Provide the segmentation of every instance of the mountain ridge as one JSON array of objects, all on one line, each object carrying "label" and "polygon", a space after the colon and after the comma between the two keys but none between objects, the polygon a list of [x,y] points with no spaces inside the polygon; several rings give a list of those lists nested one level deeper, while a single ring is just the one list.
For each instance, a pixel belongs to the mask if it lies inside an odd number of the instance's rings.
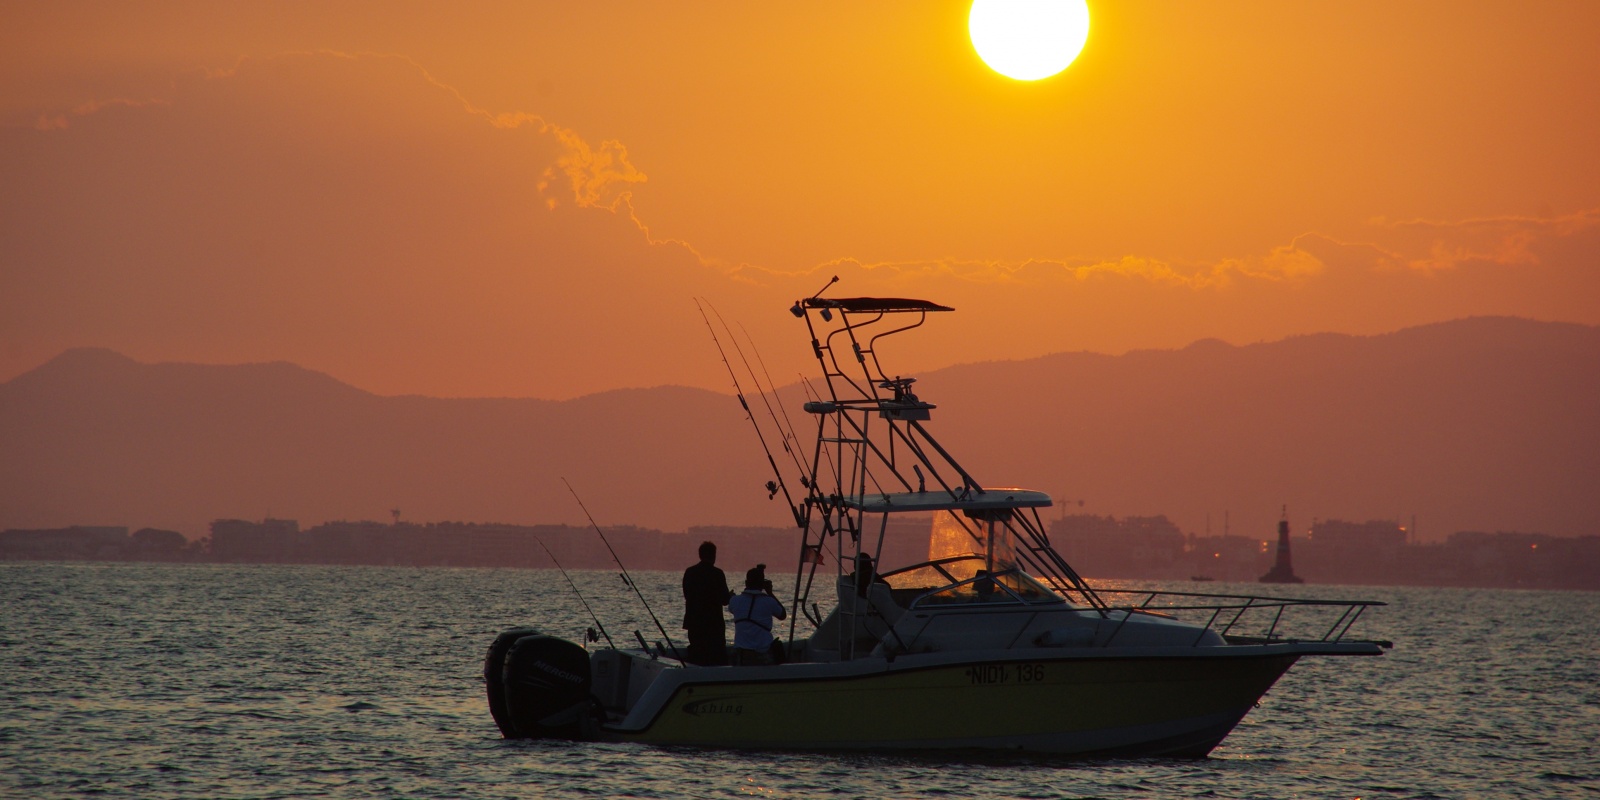
[{"label": "mountain ridge", "polygon": [[[1315,334],[1241,345],[1202,340],[1176,350],[1054,354],[1030,359],[959,364],[919,375],[918,394],[938,405],[931,428],[981,481],[1037,487],[1099,515],[1167,514],[1190,531],[1221,533],[1225,516],[1235,533],[1268,531],[1286,502],[1300,530],[1314,517],[1418,519],[1433,539],[1461,529],[1512,529],[1568,535],[1600,533],[1600,369],[1600,327],[1500,317],[1477,317],[1368,336]],[[276,515],[304,520],[383,518],[396,506],[413,519],[582,524],[582,516],[558,479],[569,478],[603,522],[677,529],[697,524],[784,525],[789,513],[761,489],[769,470],[734,396],[678,385],[614,390],[565,400],[379,396],[287,362],[241,365],[143,364],[104,348],[76,348],[0,385],[0,527],[47,527],[82,523],[165,527],[198,537],[212,518]],[[801,391],[792,384],[778,392],[791,406]]]}]

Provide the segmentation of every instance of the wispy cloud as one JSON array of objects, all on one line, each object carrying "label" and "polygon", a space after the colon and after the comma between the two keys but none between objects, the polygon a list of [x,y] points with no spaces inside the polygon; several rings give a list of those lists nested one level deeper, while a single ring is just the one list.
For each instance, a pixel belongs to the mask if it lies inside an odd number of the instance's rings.
[{"label": "wispy cloud", "polygon": [[1445,221],[1435,220],[1371,221],[1375,233],[1370,240],[1348,240],[1315,231],[1304,233],[1259,255],[1224,258],[1210,263],[1188,264],[1137,253],[1099,261],[1039,258],[1018,261],[942,259],[938,260],[874,261],[841,257],[802,271],[772,270],[759,265],[741,264],[733,271],[744,279],[761,284],[772,278],[789,278],[849,270],[886,285],[910,285],[935,278],[973,283],[1059,286],[1122,279],[1156,286],[1214,290],[1245,283],[1301,284],[1327,277],[1331,272],[1352,270],[1379,273],[1411,272],[1430,275],[1473,263],[1518,267],[1540,264],[1539,245],[1572,237],[1600,227],[1600,209],[1589,209],[1552,217],[1513,216]]},{"label": "wispy cloud", "polygon": [[1223,287],[1244,279],[1276,282],[1305,280],[1320,274],[1326,267],[1317,256],[1291,243],[1254,258],[1233,258],[1198,266],[1186,266],[1147,256],[1129,255],[1100,261],[1066,260],[1042,258],[1011,262],[996,260],[963,260],[867,261],[851,258],[834,259],[802,272],[772,270],[743,263],[736,273],[759,284],[766,278],[787,278],[841,271],[857,271],[876,282],[909,286],[933,279],[943,279],[976,284],[1008,284],[1020,286],[1063,286],[1121,279],[1155,285],[1199,290]]},{"label": "wispy cloud", "polygon": [[1544,242],[1572,237],[1600,225],[1600,207],[1551,217],[1512,216],[1482,217],[1459,220],[1435,220],[1421,219],[1399,220],[1374,219],[1373,225],[1396,236],[1407,250],[1395,252],[1396,259],[1411,269],[1429,273],[1456,269],[1466,263],[1479,262],[1511,267],[1538,265],[1542,262],[1537,248]]},{"label": "wispy cloud", "polygon": [[[401,63],[437,90],[447,93],[464,111],[500,129],[528,129],[557,143],[558,153],[534,186],[547,209],[566,204],[625,213],[652,244],[681,247],[702,263],[741,283],[758,285],[851,268],[878,284],[909,286],[937,278],[969,283],[1072,286],[1119,279],[1163,287],[1216,290],[1244,283],[1303,283],[1325,277],[1331,269],[1365,268],[1381,272],[1408,270],[1431,275],[1476,262],[1513,267],[1539,264],[1538,244],[1575,235],[1600,225],[1600,209],[1588,209],[1557,216],[1497,216],[1454,220],[1373,218],[1369,224],[1374,234],[1366,241],[1349,240],[1312,230],[1259,254],[1235,256],[1200,264],[1135,252],[1104,259],[1075,259],[1044,256],[1016,261],[956,259],[875,261],[844,257],[800,270],[783,270],[732,260],[702,251],[691,242],[652,236],[646,220],[641,219],[631,204],[630,189],[649,180],[647,174],[632,163],[626,143],[611,139],[594,143],[575,130],[529,112],[497,112],[479,106],[411,58],[400,54],[322,50],[285,52],[269,56],[242,58],[231,67],[203,71],[207,80],[229,80],[256,64],[295,59],[381,60]],[[44,131],[68,128],[74,119],[111,109],[171,104],[170,98],[112,98],[86,103],[69,110],[41,115],[34,126]]]},{"label": "wispy cloud", "polygon": [[[298,59],[340,59],[350,61],[389,61],[401,63],[412,69],[429,84],[453,97],[467,113],[481,118],[494,127],[508,129],[529,128],[558,142],[562,151],[556,162],[549,167],[536,187],[551,209],[567,201],[581,207],[601,207],[615,210],[630,186],[646,182],[649,178],[631,163],[626,145],[616,140],[604,140],[595,146],[575,130],[552,122],[539,115],[523,112],[494,112],[474,104],[457,88],[438,79],[414,59],[402,54],[318,50],[314,51],[288,51],[260,57],[242,57],[229,67],[205,69],[197,72],[206,80],[223,81],[234,79],[254,65]],[[172,98],[109,98],[86,102],[69,110],[44,113],[37,118],[34,127],[40,131],[61,130],[70,127],[73,118],[90,116],[111,108],[135,108],[149,106],[171,106]],[[571,195],[553,195],[550,190],[564,182]]]},{"label": "wispy cloud", "polygon": [[170,101],[164,98],[133,99],[129,98],[112,98],[85,102],[69,110],[44,113],[37,118],[33,127],[40,131],[62,130],[70,127],[72,118],[89,116],[110,108],[138,108],[150,106],[170,107]]}]

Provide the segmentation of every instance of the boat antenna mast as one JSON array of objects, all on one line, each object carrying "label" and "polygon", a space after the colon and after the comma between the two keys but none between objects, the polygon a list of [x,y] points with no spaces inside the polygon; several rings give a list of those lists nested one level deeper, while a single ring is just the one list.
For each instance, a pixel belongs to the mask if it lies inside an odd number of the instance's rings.
[{"label": "boat antenna mast", "polygon": [[622,578],[633,590],[675,657],[682,661],[681,654],[673,641],[666,631],[631,577],[615,551],[579,496],[566,478],[562,476],[562,480],[583,511],[591,526],[605,545],[622,573]]},{"label": "boat antenna mast", "polygon": [[[1026,515],[1021,508],[961,508],[977,501],[989,492],[939,443],[923,424],[936,406],[920,399],[912,389],[915,379],[887,373],[880,364],[877,344],[883,339],[923,326],[929,313],[953,311],[948,306],[917,299],[868,297],[825,299],[815,296],[796,302],[789,311],[807,324],[813,352],[823,372],[827,396],[805,403],[805,409],[819,420],[818,455],[813,458],[808,502],[820,512],[823,540],[831,533],[849,533],[859,549],[870,485],[887,504],[891,492],[902,491],[914,496],[943,495],[951,509],[963,511],[954,518],[974,541],[988,546],[1001,528],[1017,538],[1016,558],[1065,589],[1079,594],[1099,610],[1105,604],[1049,543],[1044,523],[1035,507]],[[820,489],[818,469],[825,459],[830,462],[832,488]]]}]

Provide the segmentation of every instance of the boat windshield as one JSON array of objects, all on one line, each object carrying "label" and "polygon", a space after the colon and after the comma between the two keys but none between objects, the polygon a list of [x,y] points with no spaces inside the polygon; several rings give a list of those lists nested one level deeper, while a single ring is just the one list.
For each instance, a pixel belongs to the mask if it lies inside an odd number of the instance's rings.
[{"label": "boat windshield", "polygon": [[1020,570],[1013,569],[992,573],[979,569],[973,577],[922,595],[912,602],[911,608],[938,606],[980,604],[988,605],[1007,604],[1044,604],[1064,602],[1061,597]]},{"label": "boat windshield", "polygon": [[959,553],[893,570],[880,575],[898,589],[937,589],[972,578],[986,564],[983,555],[976,553]]}]

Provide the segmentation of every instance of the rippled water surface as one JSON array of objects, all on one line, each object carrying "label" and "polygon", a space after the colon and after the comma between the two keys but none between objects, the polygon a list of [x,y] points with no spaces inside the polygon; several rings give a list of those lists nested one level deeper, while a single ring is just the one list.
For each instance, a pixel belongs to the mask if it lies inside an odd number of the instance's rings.
[{"label": "rippled water surface", "polygon": [[[1396,642],[1381,659],[1308,659],[1291,670],[1208,760],[1092,761],[754,753],[501,740],[482,699],[481,657],[496,632],[521,624],[574,636],[591,622],[558,572],[247,566],[0,563],[0,794],[9,797],[744,797],[1261,797],[1600,797],[1600,594],[1388,588],[1298,587],[1297,593],[1388,601],[1362,618],[1355,633]],[[653,626],[615,573],[572,575],[614,636],[641,629],[654,641]],[[677,575],[646,572],[635,576],[674,636]],[[1211,584],[1206,590],[1262,588]]]}]

